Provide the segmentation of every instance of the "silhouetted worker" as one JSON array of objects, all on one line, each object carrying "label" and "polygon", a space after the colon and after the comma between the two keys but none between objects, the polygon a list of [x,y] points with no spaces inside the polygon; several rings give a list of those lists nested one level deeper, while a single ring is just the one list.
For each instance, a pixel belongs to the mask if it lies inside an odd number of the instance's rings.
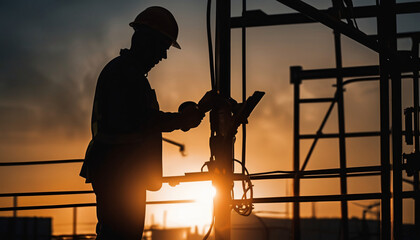
[{"label": "silhouetted worker", "polygon": [[[198,126],[204,116],[204,111],[200,110],[197,104],[184,104],[183,111],[176,113],[160,112],[155,92],[151,87],[146,77],[148,72],[160,61],[167,58],[167,50],[172,46],[181,49],[177,42],[178,28],[175,18],[169,11],[161,7],[150,7],[140,13],[130,25],[135,31],[133,35],[130,49],[122,49],[119,56],[109,62],[102,71],[98,79],[95,95],[92,118],[92,139],[87,150],[85,160],[80,175],[86,178],[86,182],[90,182],[96,195],[98,223],[97,227],[98,239],[105,240],[141,239],[144,226],[146,190],[159,190],[161,186],[162,170],[162,132],[170,132],[177,129],[187,131]],[[211,94],[207,93],[200,103],[205,103]]]}]

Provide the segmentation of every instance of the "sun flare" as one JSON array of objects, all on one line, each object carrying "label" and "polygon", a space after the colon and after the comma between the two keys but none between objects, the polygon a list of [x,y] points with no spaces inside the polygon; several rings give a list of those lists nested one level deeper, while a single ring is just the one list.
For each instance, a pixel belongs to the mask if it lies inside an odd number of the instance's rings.
[{"label": "sun flare", "polygon": [[[211,224],[213,213],[213,200],[216,194],[216,189],[212,186],[211,182],[198,182],[194,183],[183,183],[175,187],[169,187],[168,185],[164,185],[160,191],[149,195],[151,200],[174,199],[194,200],[194,203],[178,204],[171,204],[156,206],[149,205],[147,209],[149,212],[153,213],[153,223],[161,226],[170,228],[173,227],[193,227],[197,226],[200,231],[205,231]],[[149,215],[147,224],[153,224],[149,221],[152,217]]]}]

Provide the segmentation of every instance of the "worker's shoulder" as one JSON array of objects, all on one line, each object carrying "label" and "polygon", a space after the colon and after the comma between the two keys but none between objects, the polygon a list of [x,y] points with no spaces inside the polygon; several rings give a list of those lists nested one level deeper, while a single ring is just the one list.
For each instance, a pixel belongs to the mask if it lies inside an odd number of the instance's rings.
[{"label": "worker's shoulder", "polygon": [[98,81],[103,82],[111,82],[120,81],[130,77],[129,70],[129,66],[126,65],[128,64],[124,60],[122,56],[118,56],[108,62],[102,70],[99,76]]},{"label": "worker's shoulder", "polygon": [[124,70],[125,66],[124,62],[121,56],[117,56],[106,64],[102,71],[102,75],[104,73],[112,73],[119,72],[123,70]]}]

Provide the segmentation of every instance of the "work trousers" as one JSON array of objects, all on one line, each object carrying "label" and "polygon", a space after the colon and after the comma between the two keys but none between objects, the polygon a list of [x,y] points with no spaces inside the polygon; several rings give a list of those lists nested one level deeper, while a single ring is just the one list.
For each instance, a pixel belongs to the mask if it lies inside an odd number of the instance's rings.
[{"label": "work trousers", "polygon": [[97,230],[97,240],[141,240],[144,228],[147,178],[145,172],[144,164],[138,156],[140,155],[133,146],[127,145],[113,145],[111,146],[98,144],[92,151],[93,157],[90,166],[92,187],[96,196],[97,206],[97,217],[98,221]]},{"label": "work trousers", "polygon": [[136,184],[132,182],[121,182],[110,179],[100,179],[103,181],[94,181],[92,184],[96,196],[97,206],[97,215],[98,221],[97,230],[97,240],[140,240],[144,229],[145,213],[146,191],[145,187],[140,184]]}]

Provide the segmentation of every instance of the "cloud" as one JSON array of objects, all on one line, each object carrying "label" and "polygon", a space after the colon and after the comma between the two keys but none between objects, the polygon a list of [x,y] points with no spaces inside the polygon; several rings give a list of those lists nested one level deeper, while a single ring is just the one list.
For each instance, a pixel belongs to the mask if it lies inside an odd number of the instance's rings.
[{"label": "cloud", "polygon": [[[108,36],[119,23],[132,16],[124,13],[132,10],[134,5],[140,5],[134,1],[126,1],[122,4],[114,1],[21,1],[2,3],[0,18],[0,25],[3,30],[0,40],[1,51],[0,58],[0,128],[3,134],[0,141],[5,141],[12,138],[23,140],[25,136],[24,132],[37,132],[45,134],[58,132],[67,136],[84,136],[89,135],[89,123],[91,106],[96,78],[101,68],[110,57],[106,49],[121,42],[129,40],[117,35],[114,39],[108,40]],[[128,27],[120,31],[131,31]]]}]

